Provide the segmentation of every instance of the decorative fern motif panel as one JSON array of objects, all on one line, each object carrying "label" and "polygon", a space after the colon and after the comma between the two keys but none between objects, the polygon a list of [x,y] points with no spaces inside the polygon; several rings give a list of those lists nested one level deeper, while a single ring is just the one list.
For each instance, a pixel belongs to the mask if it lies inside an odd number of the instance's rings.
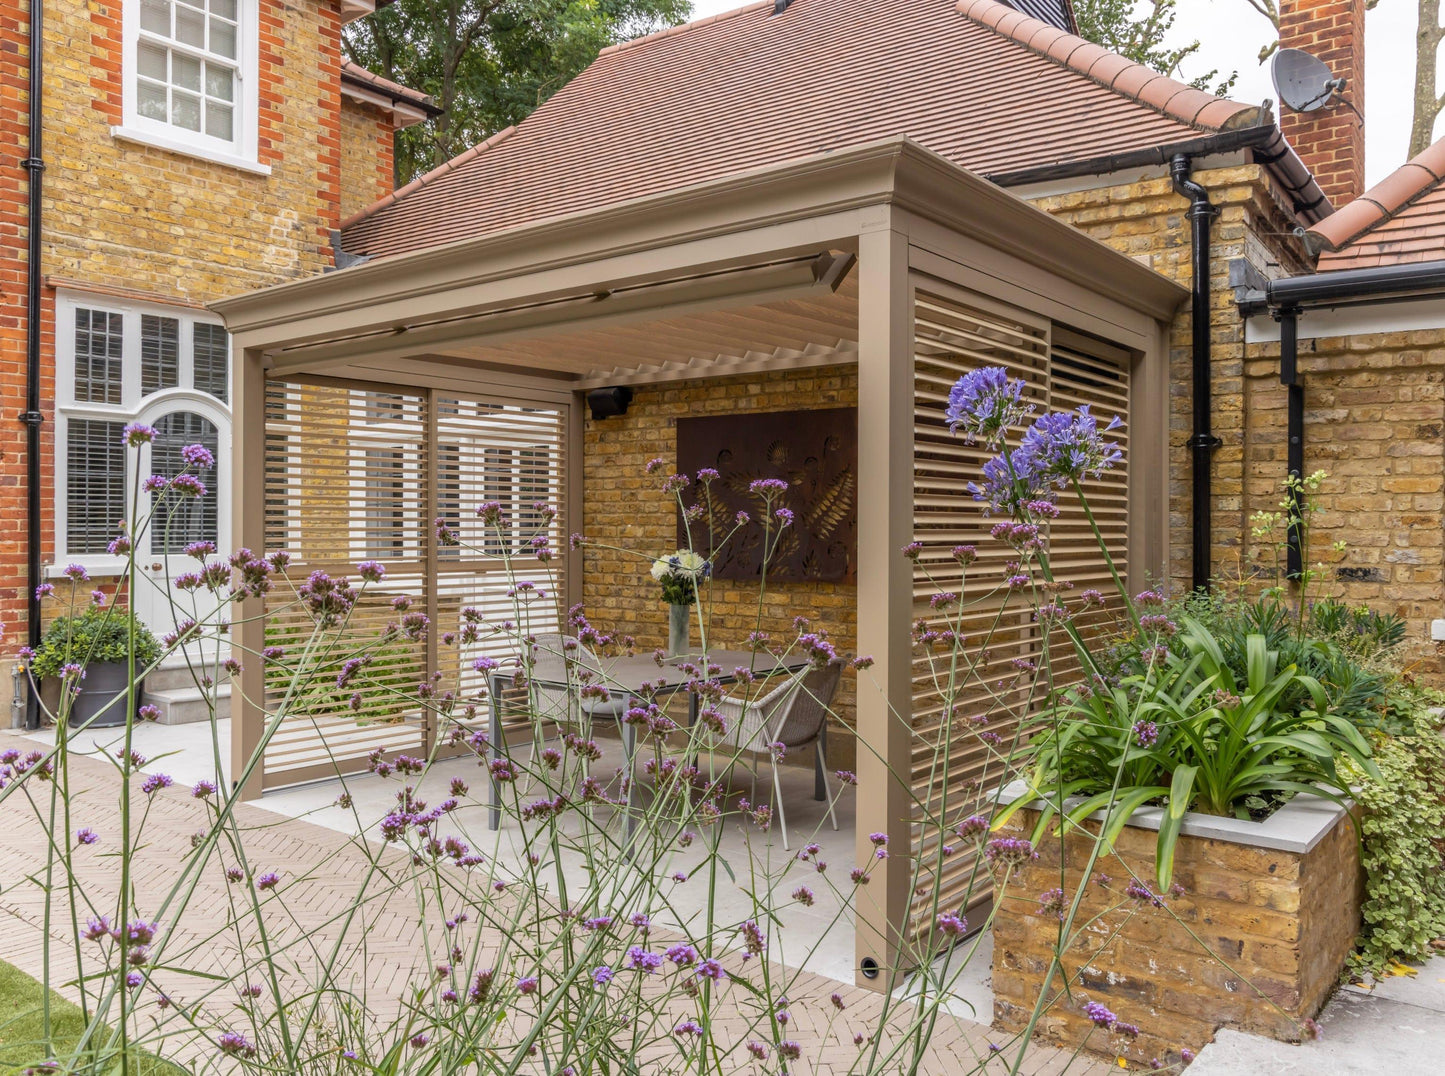
[{"label": "decorative fern motif panel", "polygon": [[[754,581],[761,572],[764,556],[764,530],[761,524],[761,502],[749,489],[758,479],[782,479],[789,489],[773,505],[793,512],[793,523],[779,533],[774,519],[771,540],[778,543],[767,564],[767,578],[782,581],[853,581],[856,570],[857,485],[857,412],[853,407],[678,419],[677,424],[677,470],[694,478],[704,468],[716,469],[720,477],[711,484],[710,513],[691,523],[678,516],[678,547],[691,541],[694,549],[711,554],[716,578]],[[733,529],[738,511],[747,512],[751,521],[723,542]],[[710,499],[695,487],[687,495],[708,510]]]}]

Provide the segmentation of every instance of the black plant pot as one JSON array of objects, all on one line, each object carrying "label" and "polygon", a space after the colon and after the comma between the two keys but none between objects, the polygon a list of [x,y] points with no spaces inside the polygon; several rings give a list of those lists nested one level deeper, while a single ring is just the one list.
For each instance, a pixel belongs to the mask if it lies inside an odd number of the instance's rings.
[{"label": "black plant pot", "polygon": [[[110,727],[123,725],[126,719],[125,714],[126,690],[129,670],[128,663],[95,663],[88,666],[79,691],[71,706],[69,724],[72,729],[89,723],[91,727]],[[143,692],[144,678],[136,680],[135,701],[138,711]]]}]

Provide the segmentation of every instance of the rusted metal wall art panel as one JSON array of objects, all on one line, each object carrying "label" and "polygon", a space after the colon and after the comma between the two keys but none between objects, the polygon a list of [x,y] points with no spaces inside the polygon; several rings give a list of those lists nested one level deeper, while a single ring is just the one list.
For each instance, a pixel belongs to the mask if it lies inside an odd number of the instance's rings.
[{"label": "rusted metal wall art panel", "polygon": [[[856,566],[857,490],[857,413],[855,407],[677,419],[677,468],[693,478],[704,467],[720,472],[712,487],[712,533],[718,541],[732,529],[737,512],[746,511],[752,520],[715,552],[714,573],[719,579],[756,580],[762,568],[764,535],[759,500],[748,488],[758,479],[775,478],[787,481],[788,491],[773,506],[791,509],[795,522],[784,530],[768,565],[767,578],[782,581],[854,581]],[[692,524],[693,546],[700,552],[709,549],[709,524],[706,518]],[[678,543],[681,548],[688,540],[687,526],[679,514]]]}]

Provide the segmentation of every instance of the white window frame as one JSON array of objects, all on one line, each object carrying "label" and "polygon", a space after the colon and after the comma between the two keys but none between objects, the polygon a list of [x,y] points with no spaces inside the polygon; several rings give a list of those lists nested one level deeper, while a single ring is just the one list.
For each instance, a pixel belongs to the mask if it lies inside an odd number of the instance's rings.
[{"label": "white window frame", "polygon": [[[93,575],[117,575],[124,570],[127,558],[101,554],[73,554],[68,551],[68,423],[74,419],[90,419],[120,423],[149,421],[165,411],[182,410],[195,412],[217,426],[219,441],[217,476],[220,485],[218,507],[218,540],[224,545],[230,533],[231,445],[231,411],[228,403],[192,388],[192,361],[195,324],[221,324],[220,320],[192,309],[81,293],[58,292],[55,311],[55,426],[54,537],[55,559],[50,575],[71,563],[83,564]],[[75,400],[75,323],[79,308],[122,316],[122,371],[120,404],[106,404]],[[179,322],[179,386],[141,395],[141,317],[147,314],[173,318]],[[126,511],[130,506],[138,465],[143,469],[145,462],[134,450],[126,450]],[[149,509],[149,495],[143,495],[142,510]],[[228,372],[235,354],[228,348]]]},{"label": "white window frame", "polygon": [[[271,168],[258,160],[259,97],[259,0],[237,0],[237,29],[236,90],[233,114],[233,139],[228,141],[200,132],[194,132],[139,114],[137,101],[138,45],[141,38],[140,19],[140,0],[123,0],[123,124],[111,128],[112,137],[143,144],[261,174],[270,174]],[[170,40],[168,46],[206,60],[207,53]]]}]

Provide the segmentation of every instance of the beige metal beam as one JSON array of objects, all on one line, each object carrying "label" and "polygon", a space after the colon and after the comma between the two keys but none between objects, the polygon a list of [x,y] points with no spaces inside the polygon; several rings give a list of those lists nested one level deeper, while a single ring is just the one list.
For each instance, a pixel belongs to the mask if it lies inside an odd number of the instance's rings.
[{"label": "beige metal beam", "polygon": [[[230,549],[248,549],[261,556],[265,551],[265,376],[260,351],[238,351],[233,365],[231,389],[232,425],[232,500]],[[231,769],[234,787],[262,740],[266,718],[264,665],[261,653],[265,645],[264,601],[253,597],[232,608],[232,657],[243,666],[240,674],[233,678],[231,701]],[[263,785],[263,771],[259,765],[249,780],[239,787],[242,800],[260,797]]]},{"label": "beige metal beam", "polygon": [[859,503],[870,506],[858,516],[858,652],[874,657],[874,667],[861,674],[856,699],[859,778],[856,841],[859,864],[873,862],[872,833],[887,833],[892,857],[874,863],[871,883],[858,889],[856,947],[858,984],[880,989],[893,990],[903,967],[910,896],[911,736],[911,565],[900,552],[912,538],[913,501],[912,430],[913,407],[912,315],[908,235],[886,228],[860,237],[858,416]]}]

